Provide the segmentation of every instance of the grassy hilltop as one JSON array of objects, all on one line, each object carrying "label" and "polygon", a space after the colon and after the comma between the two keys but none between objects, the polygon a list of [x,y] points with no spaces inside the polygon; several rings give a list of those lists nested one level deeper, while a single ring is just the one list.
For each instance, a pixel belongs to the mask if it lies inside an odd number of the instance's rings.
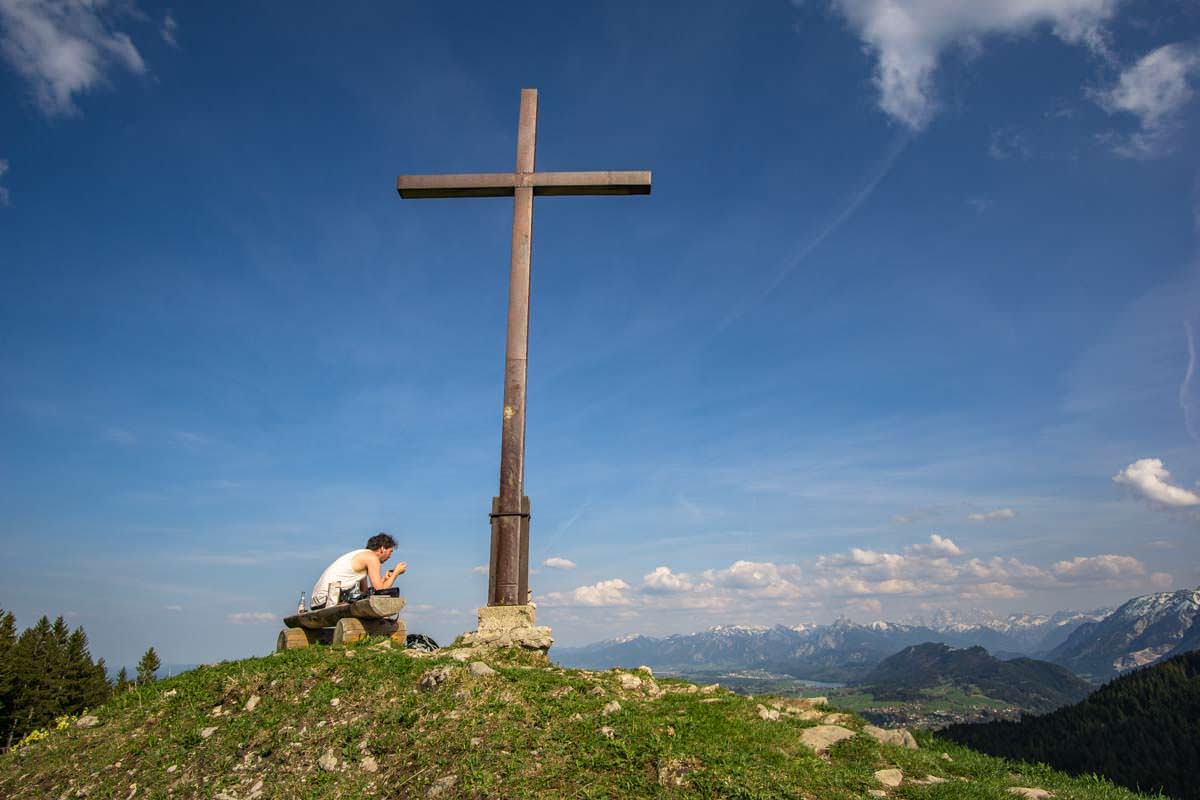
[{"label": "grassy hilltop", "polygon": [[[531,655],[481,655],[447,650],[419,658],[380,641],[345,647],[314,647],[198,669],[125,694],[94,712],[99,721],[93,727],[70,726],[0,758],[0,798],[212,798],[222,800],[329,798],[627,798],[632,797],[859,798],[882,792],[888,797],[1014,799],[1009,787],[1045,788],[1057,798],[1120,800],[1141,796],[1094,778],[1073,778],[1050,769],[989,757],[917,733],[919,750],[882,744],[861,732],[865,722],[853,715],[739,695],[635,672],[566,670]],[[806,729],[830,721],[857,732],[819,756],[800,740]],[[904,781],[894,788],[881,785],[876,770],[901,769]],[[491,675],[474,661],[484,661],[496,671]]]}]

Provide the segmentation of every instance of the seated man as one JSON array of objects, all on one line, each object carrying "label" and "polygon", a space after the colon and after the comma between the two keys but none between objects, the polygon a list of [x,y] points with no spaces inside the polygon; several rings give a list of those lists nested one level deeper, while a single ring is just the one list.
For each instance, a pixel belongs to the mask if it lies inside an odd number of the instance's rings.
[{"label": "seated man", "polygon": [[[406,562],[400,562],[393,568],[381,576],[380,571],[382,563],[390,558],[396,546],[395,540],[387,533],[379,533],[368,540],[365,549],[353,550],[339,557],[324,570],[311,591],[311,609],[316,610],[327,605],[362,597],[369,587],[379,590],[390,588],[398,576],[406,571]],[[341,583],[341,597],[327,598],[329,584],[336,581]]]}]

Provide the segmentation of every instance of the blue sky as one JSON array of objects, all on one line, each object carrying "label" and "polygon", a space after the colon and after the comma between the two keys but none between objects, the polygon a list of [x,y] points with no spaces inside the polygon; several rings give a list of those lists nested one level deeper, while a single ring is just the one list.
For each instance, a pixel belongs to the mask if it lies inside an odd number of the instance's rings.
[{"label": "blue sky", "polygon": [[398,173],[511,170],[520,88],[540,89],[539,169],[653,169],[651,197],[541,198],[535,208],[527,470],[538,617],[567,645],[629,632],[670,633],[718,624],[925,618],[940,608],[1002,612],[1094,607],[1200,582],[1200,387],[1193,375],[1200,316],[1200,9],[1190,2],[825,0],[744,3],[284,4],[228,7],[0,0],[0,603],[27,624],[41,613],[70,615],[111,663],[129,663],[151,644],[170,662],[197,662],[269,651],[281,616],[329,560],[383,529],[399,538],[411,627],[446,640],[469,628],[486,595],[487,511],[496,488],[511,201],[500,199],[400,202],[393,184]]}]

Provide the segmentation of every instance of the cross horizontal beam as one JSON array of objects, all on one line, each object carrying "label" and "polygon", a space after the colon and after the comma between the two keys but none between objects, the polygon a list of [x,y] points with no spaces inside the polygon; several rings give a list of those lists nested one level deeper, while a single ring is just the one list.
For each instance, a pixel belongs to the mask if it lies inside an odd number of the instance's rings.
[{"label": "cross horizontal beam", "polygon": [[573,172],[477,173],[399,176],[397,180],[397,190],[401,198],[416,199],[462,197],[493,197],[514,196],[516,188],[532,188],[534,196],[601,195],[646,195],[651,193],[651,171],[582,171]]}]

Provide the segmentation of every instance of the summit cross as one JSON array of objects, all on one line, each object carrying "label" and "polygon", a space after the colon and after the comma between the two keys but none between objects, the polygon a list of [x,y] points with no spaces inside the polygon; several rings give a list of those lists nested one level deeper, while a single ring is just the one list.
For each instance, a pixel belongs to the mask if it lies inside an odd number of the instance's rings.
[{"label": "summit cross", "polygon": [[531,270],[531,245],[533,196],[650,194],[652,174],[648,171],[536,172],[535,165],[537,89],[522,89],[521,94],[515,168],[514,172],[422,175],[408,175],[397,177],[397,190],[401,198],[514,197],[501,447],[499,495],[492,500],[488,606],[511,606],[527,604],[530,502],[524,491],[525,417]]}]

